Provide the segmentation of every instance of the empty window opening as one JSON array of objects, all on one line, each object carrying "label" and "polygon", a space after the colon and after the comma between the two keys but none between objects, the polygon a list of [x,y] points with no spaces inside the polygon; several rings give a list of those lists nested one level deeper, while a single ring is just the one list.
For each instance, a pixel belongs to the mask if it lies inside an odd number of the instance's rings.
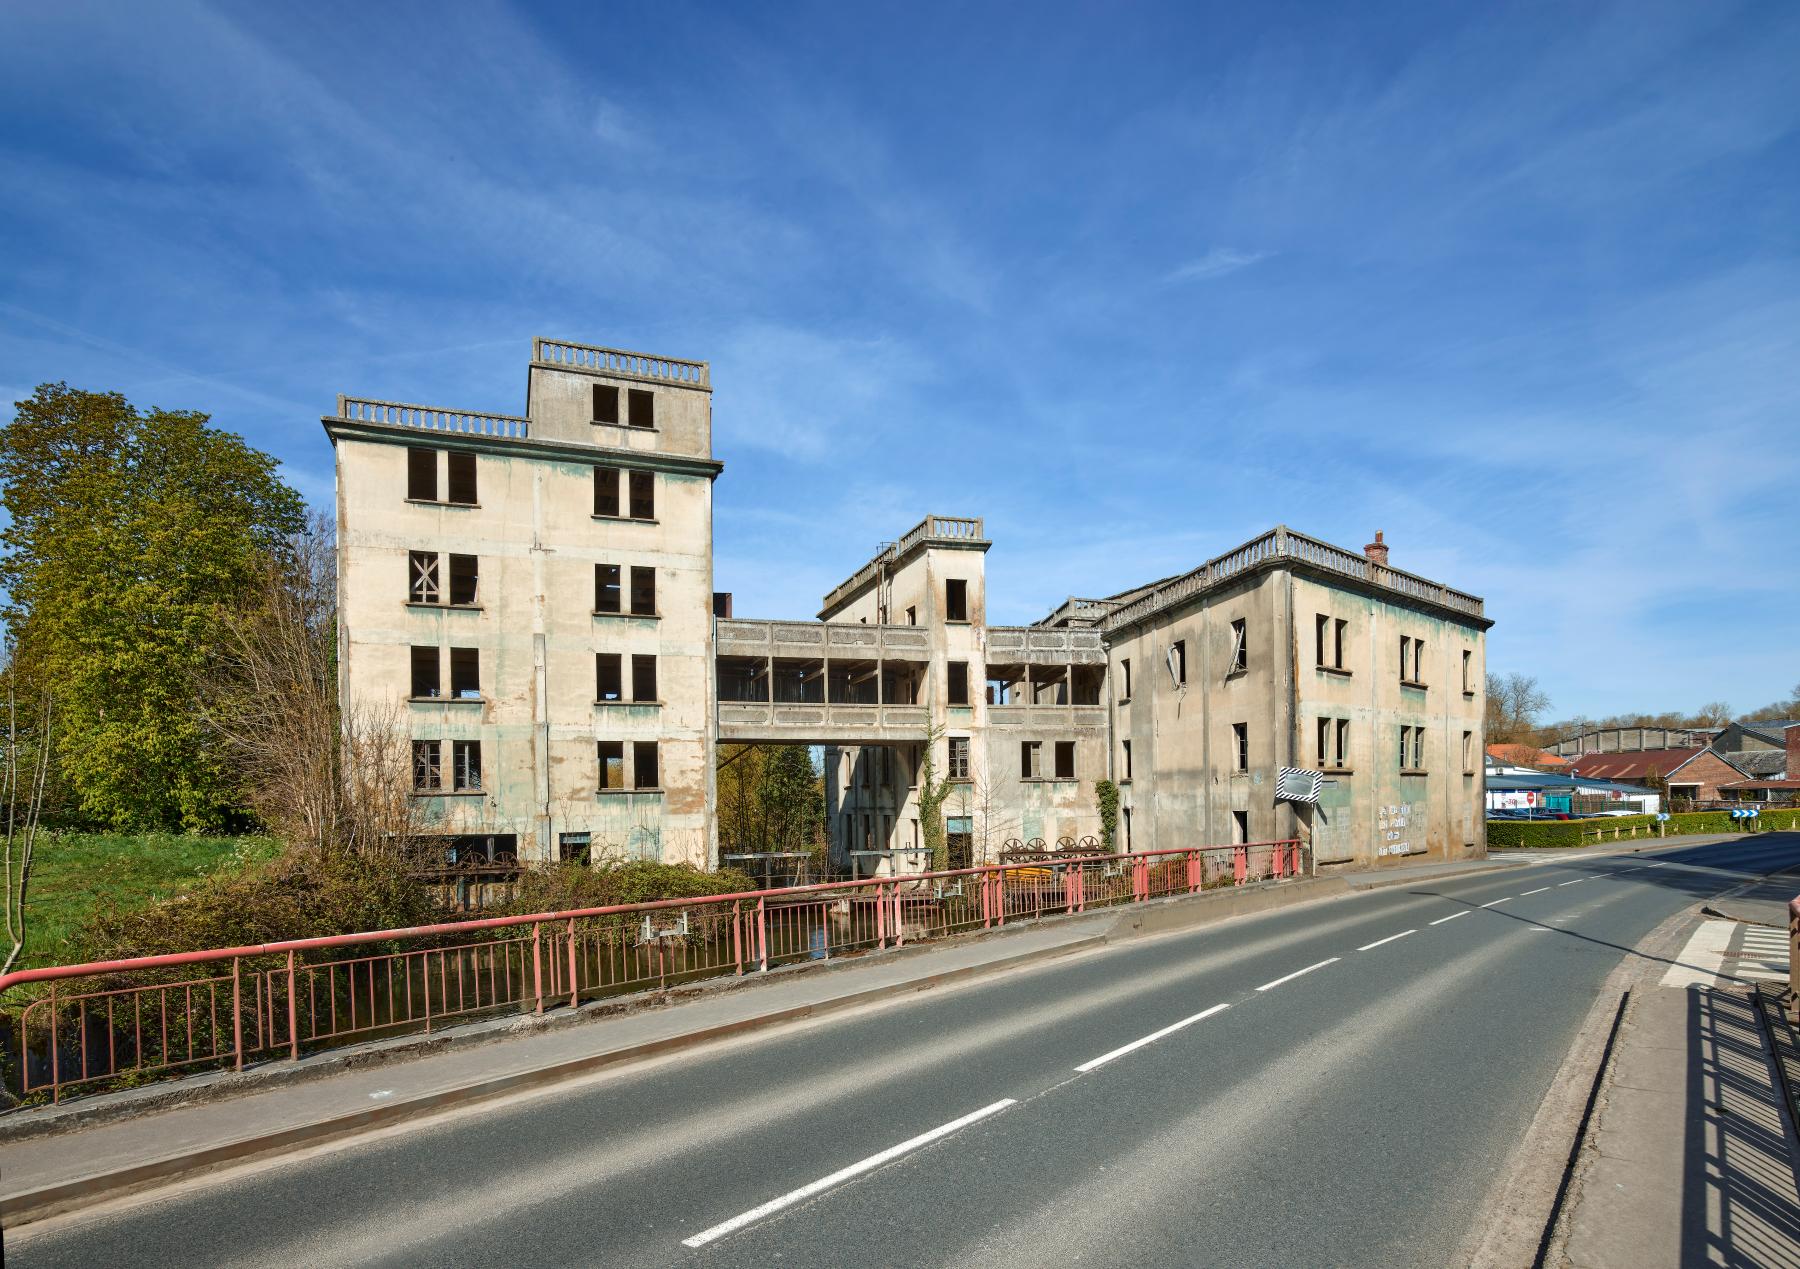
[{"label": "empty window opening", "polygon": [[1022,684],[1026,673],[1024,665],[987,664],[985,668],[985,702],[991,706],[1017,705],[1023,703],[1023,691]]},{"label": "empty window opening", "polygon": [[1232,727],[1235,770],[1241,772],[1249,771],[1248,723],[1234,723]]},{"label": "empty window opening", "polygon": [[559,833],[558,854],[560,859],[585,866],[591,864],[591,834],[585,832]]},{"label": "empty window opening", "polygon": [[439,558],[435,552],[411,551],[409,555],[410,588],[409,593],[410,603],[436,604],[440,601]]},{"label": "empty window opening", "polygon": [[658,741],[635,741],[632,746],[633,754],[633,784],[636,789],[655,789],[660,787]]},{"label": "empty window opening", "polygon": [[437,475],[438,466],[436,449],[408,448],[408,499],[420,501],[436,501],[438,496]]},{"label": "empty window opening", "polygon": [[449,602],[453,605],[473,605],[477,603],[478,581],[478,558],[471,555],[450,554],[449,559],[450,585]]},{"label": "empty window opening", "polygon": [[1122,658],[1120,663],[1121,683],[1122,692],[1120,698],[1121,702],[1128,701],[1132,694],[1132,666],[1129,658]]},{"label": "empty window opening", "polygon": [[1463,769],[1465,774],[1473,774],[1473,732],[1465,730],[1462,734],[1462,753]]},{"label": "empty window opening", "polygon": [[412,746],[414,790],[421,792],[434,792],[442,789],[441,752],[440,741],[414,741]]},{"label": "empty window opening", "polygon": [[628,393],[629,423],[631,427],[649,429],[655,426],[654,392],[643,389],[629,389]]},{"label": "empty window opening", "polygon": [[620,422],[619,413],[619,390],[616,386],[596,385],[593,388],[593,422],[597,424],[611,424],[616,425]]},{"label": "empty window opening", "polygon": [[1121,808],[1121,814],[1123,829],[1123,846],[1126,853],[1130,852],[1132,845],[1132,810],[1128,808]]},{"label": "empty window opening", "polygon": [[1232,812],[1233,820],[1233,843],[1238,844],[1245,844],[1249,842],[1248,811],[1237,810]]},{"label": "empty window opening", "polygon": [[1126,738],[1122,743],[1122,780],[1128,781],[1132,779],[1132,742]]},{"label": "empty window opening", "polygon": [[1352,765],[1350,759],[1350,721],[1346,719],[1338,719],[1336,725],[1337,736],[1336,755],[1336,765],[1341,768],[1346,768]]},{"label": "empty window opening", "polygon": [[620,741],[600,741],[597,746],[598,754],[599,787],[602,791],[624,789],[624,744]]},{"label": "empty window opening", "polygon": [[1247,620],[1240,619],[1231,622],[1232,640],[1232,652],[1229,673],[1238,673],[1247,670]]},{"label": "empty window opening", "polygon": [[654,473],[646,471],[631,471],[629,475],[629,510],[630,518],[641,520],[651,520],[655,519]]},{"label": "empty window opening", "polygon": [[656,655],[635,654],[632,658],[632,668],[633,700],[640,702],[654,702],[658,700]]},{"label": "empty window opening", "polygon": [[822,660],[777,658],[773,662],[773,696],[776,703],[823,703],[825,699],[824,664]]},{"label": "empty window opening", "polygon": [[481,695],[478,649],[451,647],[450,652],[450,695],[458,699],[479,699]]},{"label": "empty window opening", "polygon": [[478,502],[476,455],[468,452],[450,451],[447,455],[448,486],[447,501],[453,504],[474,505]]},{"label": "empty window opening", "polygon": [[1072,666],[1070,671],[1071,693],[1072,703],[1079,706],[1091,706],[1100,705],[1104,679],[1104,668],[1099,666]]},{"label": "empty window opening", "polygon": [[1065,705],[1069,703],[1069,688],[1067,667],[1027,666],[1028,699],[1032,705]]},{"label": "empty window opening", "polygon": [[952,705],[969,705],[969,695],[968,664],[964,662],[951,662],[947,664],[948,676],[948,702]]},{"label": "empty window opening", "polygon": [[1185,648],[1185,641],[1176,641],[1171,646],[1168,653],[1168,666],[1173,685],[1177,687],[1184,686],[1187,682],[1187,662]]},{"label": "empty window opening", "polygon": [[1332,730],[1332,719],[1321,717],[1316,720],[1317,746],[1317,766],[1322,769],[1330,765]]},{"label": "empty window opening", "polygon": [[597,564],[595,568],[595,612],[608,613],[616,614],[621,612],[621,565]]},{"label": "empty window opening", "polygon": [[1041,777],[1041,742],[1035,741],[1021,742],[1021,778],[1027,780],[1035,779]]},{"label": "empty window opening", "polygon": [[632,615],[653,616],[657,614],[656,599],[656,571],[654,567],[632,565],[630,569],[631,609]]},{"label": "empty window opening", "polygon": [[1461,671],[1462,691],[1466,694],[1471,694],[1473,690],[1472,665],[1472,650],[1463,650],[1461,656]]},{"label": "empty window opening", "polygon": [[597,653],[596,658],[596,700],[602,702],[617,702],[623,700],[621,655],[614,653]]},{"label": "empty window opening", "polygon": [[968,737],[950,737],[948,743],[949,762],[949,778],[955,780],[966,780],[970,778],[970,741]]},{"label": "empty window opening", "polygon": [[910,626],[917,626],[917,609],[913,606],[909,606],[906,610],[906,624]]},{"label": "empty window opening", "polygon": [[422,699],[439,697],[441,690],[439,648],[415,646],[411,648],[411,697]]},{"label": "empty window opening", "polygon": [[1076,778],[1076,746],[1074,741],[1056,741],[1054,751],[1056,779],[1071,780]]},{"label": "empty window opening", "polygon": [[482,787],[482,766],[481,741],[453,741],[453,787],[455,791],[479,791]]},{"label": "empty window opening", "polygon": [[595,495],[594,516],[615,517],[621,516],[620,487],[620,472],[617,468],[595,467]]},{"label": "empty window opening", "polygon": [[946,581],[946,620],[954,622],[964,622],[968,620],[967,580],[952,579]]},{"label": "empty window opening", "polygon": [[1348,621],[1344,619],[1334,619],[1333,655],[1333,666],[1340,669],[1346,668],[1345,663]]},{"label": "empty window opening", "polygon": [[733,596],[731,592],[714,592],[712,598],[712,610],[714,618],[730,619],[732,615],[732,602]]}]

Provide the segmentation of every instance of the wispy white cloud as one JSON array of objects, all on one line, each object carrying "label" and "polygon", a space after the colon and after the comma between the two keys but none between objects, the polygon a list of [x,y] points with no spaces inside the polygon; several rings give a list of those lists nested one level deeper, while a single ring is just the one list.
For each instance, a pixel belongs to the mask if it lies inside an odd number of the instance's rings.
[{"label": "wispy white cloud", "polygon": [[1164,276],[1164,283],[1175,284],[1209,280],[1240,271],[1268,258],[1271,253],[1260,251],[1248,251],[1223,246],[1211,248],[1203,255],[1178,266]]}]

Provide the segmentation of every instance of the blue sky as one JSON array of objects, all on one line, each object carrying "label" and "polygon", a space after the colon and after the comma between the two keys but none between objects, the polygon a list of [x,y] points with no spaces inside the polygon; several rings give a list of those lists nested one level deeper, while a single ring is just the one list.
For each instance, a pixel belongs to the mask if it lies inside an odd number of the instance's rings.
[{"label": "blue sky", "polygon": [[1455,5],[803,6],[83,4],[67,0],[0,15],[0,390],[10,402],[47,379],[124,392],[141,404],[200,409],[277,455],[308,498],[329,502],[331,453],[317,420],[340,392],[517,413],[533,334],[710,359],[715,385],[717,579],[745,615],[811,616],[821,594],[927,511],[987,517],[991,620],[1030,621],[1068,594],[1103,593],[1194,565],[1279,522],[1356,548],[1385,529],[1396,565],[1488,597],[1491,669],[1537,674],[1561,716],[1775,700],[1800,679],[1800,594],[1794,562],[1800,388],[1800,7],[1787,3]]}]

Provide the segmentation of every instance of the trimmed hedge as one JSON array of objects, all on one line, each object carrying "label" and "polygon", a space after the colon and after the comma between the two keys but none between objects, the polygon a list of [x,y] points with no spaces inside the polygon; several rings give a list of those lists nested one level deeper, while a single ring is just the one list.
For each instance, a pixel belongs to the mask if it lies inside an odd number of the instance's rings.
[{"label": "trimmed hedge", "polygon": [[[1575,820],[1488,820],[1487,828],[1490,847],[1573,847],[1610,839],[1634,831],[1656,837],[1659,823],[1651,814]],[[1727,810],[1677,813],[1661,825],[1666,835],[1800,830],[1800,809],[1765,811],[1755,820],[1734,819]]]}]

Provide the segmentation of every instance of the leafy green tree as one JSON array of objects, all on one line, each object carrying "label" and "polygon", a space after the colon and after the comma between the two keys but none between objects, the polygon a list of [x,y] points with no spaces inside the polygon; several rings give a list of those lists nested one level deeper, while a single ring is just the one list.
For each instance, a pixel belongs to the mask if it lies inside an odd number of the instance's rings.
[{"label": "leafy green tree", "polygon": [[114,828],[212,828],[230,819],[236,803],[216,742],[195,709],[198,681],[217,648],[221,614],[242,602],[286,538],[303,527],[303,500],[276,475],[276,461],[192,411],[137,410],[121,394],[84,392],[59,383],[41,385],[0,432],[0,483],[10,522],[0,534],[0,580],[17,659],[57,700],[56,761],[81,817]]},{"label": "leafy green tree", "polygon": [[785,745],[774,748],[768,757],[756,795],[763,817],[770,849],[786,852],[807,850],[824,817],[824,801],[821,775],[814,768],[810,752],[805,746]]}]

